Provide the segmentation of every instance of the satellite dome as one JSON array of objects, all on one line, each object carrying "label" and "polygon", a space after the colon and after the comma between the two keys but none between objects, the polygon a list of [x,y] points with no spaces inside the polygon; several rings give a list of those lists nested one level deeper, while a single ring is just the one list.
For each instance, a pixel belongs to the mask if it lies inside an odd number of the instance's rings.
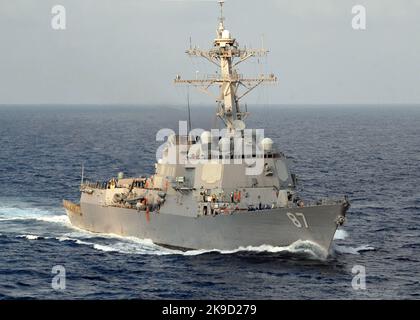
[{"label": "satellite dome", "polygon": [[273,147],[273,140],[269,138],[264,138],[263,140],[262,138],[261,144],[262,148],[264,151],[268,151],[268,152],[272,151]]},{"label": "satellite dome", "polygon": [[222,39],[230,39],[230,31],[228,30],[223,30],[222,35]]},{"label": "satellite dome", "polygon": [[210,144],[212,139],[211,133],[209,131],[205,131],[201,134],[200,139],[201,137],[201,143],[204,144]]},{"label": "satellite dome", "polygon": [[222,152],[229,152],[230,150],[230,139],[226,137],[222,137],[224,138],[221,138],[218,144],[219,146],[219,150]]}]

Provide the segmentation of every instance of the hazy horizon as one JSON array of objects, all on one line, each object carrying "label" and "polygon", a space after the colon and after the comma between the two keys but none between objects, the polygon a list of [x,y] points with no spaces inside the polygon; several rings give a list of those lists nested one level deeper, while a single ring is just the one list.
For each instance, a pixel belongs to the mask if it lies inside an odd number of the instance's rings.
[{"label": "hazy horizon", "polygon": [[[150,108],[158,107],[179,108],[187,108],[187,104],[178,103],[180,104],[158,103],[143,104],[127,103],[75,103],[71,104],[67,103],[48,103],[22,104],[16,103],[14,104],[0,104],[0,108],[3,107],[79,107],[136,107],[143,108],[141,107]],[[272,103],[270,104],[248,104],[248,108],[283,107],[420,107],[420,103],[363,103],[352,104],[338,103]],[[199,103],[190,103],[191,108],[197,107],[204,108],[216,108],[217,104]]]},{"label": "hazy horizon", "polygon": [[[191,59],[185,53],[191,35],[192,43],[206,49],[211,47],[219,13],[216,1],[189,0],[181,1],[145,1],[127,0],[122,3],[115,0],[71,0],[34,2],[30,0],[0,0],[0,105],[184,105],[186,100],[186,88],[173,85],[173,80],[177,74],[189,78],[214,72],[215,68],[203,59]],[[364,0],[359,1],[309,0],[227,0],[225,6],[226,26],[242,46],[260,48],[262,35],[265,47],[270,50],[269,58],[251,61],[240,66],[240,72],[251,76],[264,72],[277,74],[279,84],[260,87],[242,102],[252,105],[420,105],[420,43],[417,39],[420,33],[420,1]],[[351,23],[353,16],[351,9],[356,4],[365,5],[367,12],[367,29],[362,31],[352,30]],[[66,8],[66,30],[52,30],[51,25],[51,8],[58,3]],[[213,99],[191,89],[191,105],[212,105]]]}]

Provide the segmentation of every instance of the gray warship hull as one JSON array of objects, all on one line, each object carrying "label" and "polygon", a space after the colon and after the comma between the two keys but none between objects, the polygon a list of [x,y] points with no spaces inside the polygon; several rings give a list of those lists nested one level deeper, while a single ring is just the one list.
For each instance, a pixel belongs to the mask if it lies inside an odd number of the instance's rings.
[{"label": "gray warship hull", "polygon": [[[312,206],[301,208],[282,208],[233,213],[229,214],[192,217],[158,213],[149,213],[128,209],[109,206],[105,207],[96,204],[82,203],[79,210],[66,209],[69,218],[74,226],[91,232],[112,234],[152,240],[155,244],[186,249],[205,249],[232,250],[249,246],[256,247],[264,245],[279,246],[287,246],[300,240],[314,243],[324,250],[327,255],[341,216],[343,219],[347,208],[342,204]],[[297,217],[298,220],[294,222],[290,217]],[[304,217],[304,222],[300,217]]]}]

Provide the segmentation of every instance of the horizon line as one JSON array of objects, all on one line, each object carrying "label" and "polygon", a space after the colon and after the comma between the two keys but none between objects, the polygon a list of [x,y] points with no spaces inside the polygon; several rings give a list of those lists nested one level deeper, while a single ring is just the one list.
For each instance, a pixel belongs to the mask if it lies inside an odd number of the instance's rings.
[{"label": "horizon line", "polygon": [[[142,103],[0,103],[0,107],[25,106],[55,106],[59,107],[66,106],[123,106],[144,107],[184,107],[184,104],[151,103],[150,104]],[[249,103],[246,105],[251,106],[256,106],[260,107],[271,106],[317,106],[315,107],[324,106],[392,106],[420,106],[420,102],[416,103],[401,103],[395,102],[397,103],[254,103],[256,104]],[[218,106],[214,104],[200,103],[198,104],[193,104],[191,105],[206,107],[213,107]]]}]

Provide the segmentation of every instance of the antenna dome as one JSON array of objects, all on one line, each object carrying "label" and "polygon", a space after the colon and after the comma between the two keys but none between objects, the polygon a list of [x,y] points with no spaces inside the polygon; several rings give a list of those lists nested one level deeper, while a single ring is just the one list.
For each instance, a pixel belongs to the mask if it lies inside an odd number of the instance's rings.
[{"label": "antenna dome", "polygon": [[221,138],[218,144],[219,146],[219,150],[222,152],[229,152],[230,150],[230,139],[226,137],[222,137],[224,138]]},{"label": "antenna dome", "polygon": [[268,152],[272,151],[273,147],[273,140],[269,138],[265,138],[261,140],[261,144],[262,148],[264,151],[268,151]]},{"label": "antenna dome", "polygon": [[200,139],[201,137],[201,143],[204,144],[210,144],[212,139],[211,133],[209,131],[205,131],[201,134]]},{"label": "antenna dome", "polygon": [[228,30],[223,30],[222,33],[222,39],[230,39],[230,31]]}]

